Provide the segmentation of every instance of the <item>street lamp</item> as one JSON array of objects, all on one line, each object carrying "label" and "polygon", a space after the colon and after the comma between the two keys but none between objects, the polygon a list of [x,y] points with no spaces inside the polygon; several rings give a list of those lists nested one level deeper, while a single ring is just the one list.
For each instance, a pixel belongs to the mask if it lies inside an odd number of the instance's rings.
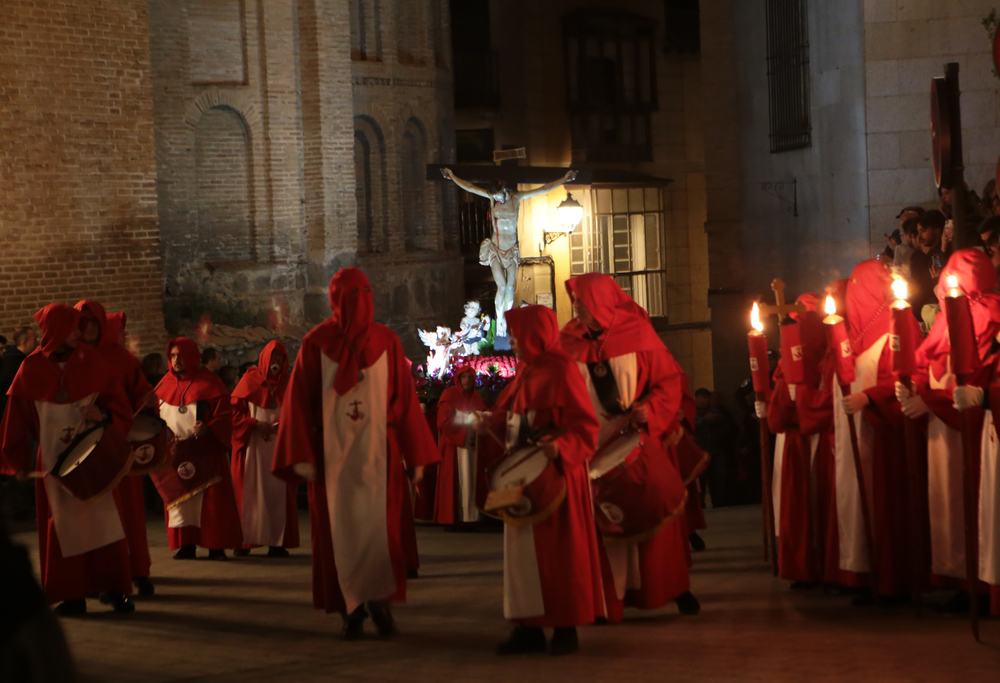
[{"label": "street lamp", "polygon": [[547,230],[544,234],[545,245],[551,244],[563,236],[572,233],[580,223],[582,219],[584,210],[582,205],[567,191],[567,197],[558,205],[557,210],[561,224],[561,229],[551,232]]}]

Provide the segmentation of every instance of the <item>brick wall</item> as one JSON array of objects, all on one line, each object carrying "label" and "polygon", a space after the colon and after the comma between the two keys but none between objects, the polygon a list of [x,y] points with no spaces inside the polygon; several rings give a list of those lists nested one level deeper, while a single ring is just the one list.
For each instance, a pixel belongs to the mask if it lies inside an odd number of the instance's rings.
[{"label": "brick wall", "polygon": [[24,0],[4,0],[0,12],[0,171],[3,191],[0,195],[0,332],[8,336],[16,327],[28,323],[36,309],[55,300],[70,304],[88,296],[103,302],[109,311],[124,310],[129,314],[129,331],[139,334],[142,352],[158,349],[164,339],[159,281],[161,270],[156,203],[152,95],[145,0],[85,0],[41,2]]}]

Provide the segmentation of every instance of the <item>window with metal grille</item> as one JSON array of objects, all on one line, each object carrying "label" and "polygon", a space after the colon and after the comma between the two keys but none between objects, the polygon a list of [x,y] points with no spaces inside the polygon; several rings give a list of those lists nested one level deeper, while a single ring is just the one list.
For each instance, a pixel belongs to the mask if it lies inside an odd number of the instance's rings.
[{"label": "window with metal grille", "polygon": [[603,272],[613,276],[621,288],[653,317],[667,317],[666,276],[664,257],[664,220],[662,191],[660,187],[592,188],[588,198],[590,209],[589,213],[570,237],[571,275],[577,275],[589,272]]},{"label": "window with metal grille", "polygon": [[770,145],[772,154],[811,146],[810,100],[809,95],[809,51],[807,9],[805,0],[766,0],[768,83],[770,119]]}]

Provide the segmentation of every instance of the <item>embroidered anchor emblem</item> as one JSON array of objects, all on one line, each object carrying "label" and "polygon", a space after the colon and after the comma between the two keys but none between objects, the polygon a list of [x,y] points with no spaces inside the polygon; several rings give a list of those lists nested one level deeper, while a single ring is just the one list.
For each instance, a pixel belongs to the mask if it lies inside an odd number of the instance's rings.
[{"label": "embroidered anchor emblem", "polygon": [[357,421],[364,418],[365,416],[364,414],[359,412],[358,408],[362,403],[359,401],[355,401],[348,405],[350,405],[354,408],[353,413],[348,413],[347,416],[350,417],[353,421]]},{"label": "embroidered anchor emblem", "polygon": [[66,429],[61,430],[64,436],[60,438],[60,442],[64,444],[68,444],[72,441],[74,437],[75,429],[71,427],[64,428]]}]

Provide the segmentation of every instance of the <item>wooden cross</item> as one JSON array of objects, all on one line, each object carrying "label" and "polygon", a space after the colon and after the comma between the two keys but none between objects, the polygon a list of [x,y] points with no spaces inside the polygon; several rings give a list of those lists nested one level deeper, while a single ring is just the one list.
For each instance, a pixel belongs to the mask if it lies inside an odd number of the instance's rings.
[{"label": "wooden cross", "polygon": [[778,317],[779,322],[790,313],[794,312],[803,313],[808,309],[801,303],[786,304],[784,291],[786,286],[781,279],[776,279],[772,281],[771,288],[774,292],[776,305],[772,306],[764,304],[759,305],[760,315],[765,316],[774,315]]}]

